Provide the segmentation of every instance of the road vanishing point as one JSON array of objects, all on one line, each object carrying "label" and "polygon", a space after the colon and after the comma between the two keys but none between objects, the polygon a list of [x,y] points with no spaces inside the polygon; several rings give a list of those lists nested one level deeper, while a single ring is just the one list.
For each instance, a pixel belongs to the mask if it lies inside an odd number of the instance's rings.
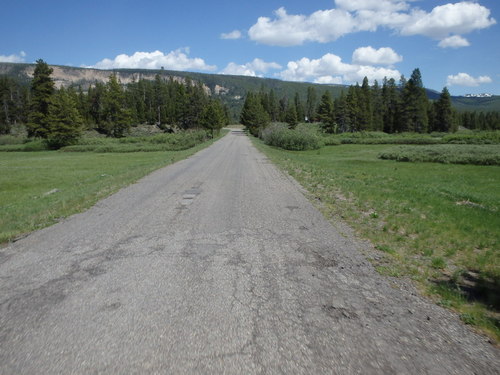
[{"label": "road vanishing point", "polygon": [[377,273],[363,255],[363,243],[329,223],[305,197],[297,183],[278,169],[262,154],[256,150],[242,131],[233,130],[216,143],[187,159],[161,169],[100,202],[90,209],[17,241],[0,250],[0,374],[419,374],[500,374],[500,351],[462,323],[455,314],[432,303],[417,294],[411,286],[404,287]]}]

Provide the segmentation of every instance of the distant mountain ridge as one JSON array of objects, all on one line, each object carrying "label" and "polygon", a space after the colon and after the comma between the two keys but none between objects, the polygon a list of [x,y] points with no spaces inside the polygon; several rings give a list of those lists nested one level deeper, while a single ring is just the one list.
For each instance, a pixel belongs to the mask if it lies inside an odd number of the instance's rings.
[{"label": "distant mountain ridge", "polygon": [[[106,70],[55,65],[50,66],[55,70],[52,75],[57,87],[80,86],[85,89],[96,82],[106,82],[111,74],[116,74],[120,81],[125,84],[142,79],[154,80],[157,74],[166,77],[171,77],[175,80],[183,81],[187,78],[202,82],[210,93],[218,96],[231,108],[238,110],[242,106],[244,97],[247,91],[257,91],[263,88],[267,90],[274,89],[277,97],[287,96],[292,99],[297,91],[302,100],[306,101],[307,88],[312,86],[316,89],[318,97],[326,90],[330,91],[333,97],[338,97],[342,91],[347,89],[348,85],[330,85],[301,82],[282,81],[277,79],[191,72],[164,70],[136,69],[120,69]],[[459,110],[500,111],[500,95],[490,96],[452,96],[452,104]],[[26,82],[31,80],[34,70],[35,64],[7,63],[0,62],[0,75],[8,76]],[[428,98],[434,100],[438,98],[440,93],[434,90],[426,89]]]}]

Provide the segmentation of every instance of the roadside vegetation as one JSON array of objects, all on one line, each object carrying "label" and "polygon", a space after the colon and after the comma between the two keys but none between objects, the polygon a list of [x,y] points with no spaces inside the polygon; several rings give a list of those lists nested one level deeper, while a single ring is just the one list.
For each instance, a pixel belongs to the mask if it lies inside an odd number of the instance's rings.
[{"label": "roadside vegetation", "polygon": [[420,72],[416,69],[408,81],[403,76],[399,85],[392,80],[384,80],[381,89],[376,82],[370,86],[365,78],[362,85],[351,86],[347,92],[332,100],[327,90],[315,106],[300,106],[300,100],[282,102],[276,107],[270,105],[271,93],[262,92],[248,96],[240,120],[255,137],[254,143],[274,162],[290,174],[309,191],[311,200],[333,223],[340,218],[349,224],[361,237],[370,240],[376,250],[367,254],[379,272],[388,276],[410,278],[423,293],[432,297],[439,304],[457,311],[464,322],[484,330],[495,340],[500,341],[500,192],[500,114],[496,112],[476,114],[458,112],[452,108],[448,90],[444,88],[438,100],[429,101],[424,94]]},{"label": "roadside vegetation", "polygon": [[387,152],[394,146],[386,145],[365,145],[353,144],[323,147],[319,150],[296,152],[268,146],[261,141],[255,140],[257,147],[302,184],[310,193],[311,201],[333,222],[340,218],[352,226],[362,237],[370,240],[379,251],[379,255],[371,259],[379,272],[388,276],[412,278],[423,292],[434,297],[438,303],[458,311],[465,323],[481,327],[500,342],[500,212],[500,167],[416,162],[403,163],[379,159],[379,155]]},{"label": "roadside vegetation", "polygon": [[43,151],[39,152],[0,152],[0,211],[0,243],[11,241],[24,234],[53,224],[70,215],[87,209],[99,200],[136,181],[154,170],[188,157],[214,142],[215,138],[178,151],[154,151],[150,149],[146,152],[135,150],[131,153],[130,145],[135,147],[138,143],[98,145],[100,147],[125,147],[125,150],[108,152],[97,149],[90,149],[84,152]]}]

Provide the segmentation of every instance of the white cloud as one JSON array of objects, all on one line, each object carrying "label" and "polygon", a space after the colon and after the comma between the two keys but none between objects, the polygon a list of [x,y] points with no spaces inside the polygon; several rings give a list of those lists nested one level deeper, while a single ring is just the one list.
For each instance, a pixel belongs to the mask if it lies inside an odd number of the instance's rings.
[{"label": "white cloud", "polygon": [[377,49],[370,46],[366,47],[361,47],[357,49],[353,52],[352,59],[353,63],[368,65],[392,65],[399,62],[403,60],[402,56],[398,55],[392,48],[388,47],[384,47]]},{"label": "white cloud", "polygon": [[259,58],[255,58],[254,60],[248,63],[241,65],[231,62],[227,65],[225,69],[220,73],[224,74],[233,75],[256,76],[260,75],[257,73],[266,73],[270,70],[275,69],[281,69],[282,66],[274,62],[266,62]]},{"label": "white cloud", "polygon": [[94,65],[89,67],[101,69],[126,68],[155,69],[160,69],[161,67],[172,70],[195,70],[212,71],[216,69],[216,66],[212,65],[207,65],[203,59],[199,58],[189,58],[189,48],[182,48],[165,54],[161,51],[147,52],[135,52],[133,55],[121,54],[112,59],[104,59],[98,62]]},{"label": "white cloud", "polygon": [[220,39],[232,39],[232,40],[236,39],[240,39],[242,37],[242,33],[238,30],[235,30],[228,33],[222,33],[220,37],[222,38]]},{"label": "white cloud", "polygon": [[[462,34],[486,28],[496,23],[495,19],[491,18],[489,9],[475,2],[464,1],[435,7],[430,13],[409,5],[411,1],[385,0],[336,0],[337,9],[319,10],[309,15],[288,14],[284,6],[275,11],[275,18],[259,17],[256,23],[248,31],[250,39],[263,44],[279,46],[291,46],[300,45],[306,42],[331,42],[346,34],[363,31],[375,31],[380,27],[390,28],[401,35],[423,35],[438,40],[447,40],[452,34],[454,39],[443,41],[445,45],[455,42],[456,47],[459,43],[457,38]],[[463,39],[460,46],[466,46]]]},{"label": "white cloud", "polygon": [[469,2],[460,2],[453,4],[449,3],[441,6],[437,6],[429,13],[421,11],[416,11],[412,16],[410,22],[402,27],[401,32],[404,35],[422,35],[437,39],[442,39],[446,38],[451,34],[465,34],[475,30],[486,28],[496,23],[493,18],[489,18],[490,14],[490,10],[477,3]]},{"label": "white cloud", "polygon": [[251,39],[264,44],[279,46],[287,46],[300,45],[307,41],[327,42],[335,40],[346,33],[352,31],[355,25],[351,15],[347,11],[334,9],[318,11],[309,16],[299,15],[288,15],[285,9],[282,7],[275,11],[276,19],[272,20],[267,17],[262,17],[258,18],[257,23],[250,28],[248,33]]},{"label": "white cloud", "polygon": [[355,64],[344,63],[339,56],[329,53],[318,59],[310,59],[305,57],[299,60],[291,61],[287,64],[287,69],[276,75],[282,79],[292,81],[311,81],[319,83],[346,83],[361,82],[365,75],[371,81],[376,80],[381,80],[385,77],[398,79],[401,75],[399,71],[392,69]]},{"label": "white cloud", "polygon": [[337,76],[338,77],[328,76],[323,76],[319,77],[314,80],[314,83],[325,84],[342,84],[342,78]]},{"label": "white cloud", "polygon": [[438,46],[442,48],[455,48],[466,47],[470,45],[470,44],[467,39],[464,38],[458,35],[454,35],[441,40],[438,44]]},{"label": "white cloud", "polygon": [[25,62],[26,53],[23,51],[22,51],[18,54],[4,55],[0,55],[0,62],[18,63],[22,63]]},{"label": "white cloud", "polygon": [[488,76],[480,76],[476,78],[466,73],[459,73],[456,75],[449,75],[447,78],[447,86],[453,86],[451,85],[461,86],[476,87],[482,84],[491,83],[492,79]]}]

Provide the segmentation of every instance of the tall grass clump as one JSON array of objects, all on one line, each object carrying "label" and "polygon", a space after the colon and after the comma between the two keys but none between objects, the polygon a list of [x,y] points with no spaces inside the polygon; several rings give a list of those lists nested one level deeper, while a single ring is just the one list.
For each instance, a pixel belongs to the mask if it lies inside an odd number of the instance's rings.
[{"label": "tall grass clump", "polygon": [[379,154],[380,159],[401,161],[402,162],[430,162],[450,164],[496,165],[500,165],[500,146],[494,145],[435,145],[433,146],[401,146],[387,150]]},{"label": "tall grass clump", "polygon": [[124,152],[145,152],[168,151],[176,151],[185,150],[193,147],[206,141],[209,137],[207,132],[203,130],[175,133],[164,134],[160,134],[149,136],[117,138],[104,138],[100,137],[90,138],[82,138],[77,145],[68,146],[60,149],[65,152],[89,152],[106,153],[115,152],[119,153]]},{"label": "tall grass clump", "polygon": [[478,132],[468,132],[449,134],[445,135],[443,138],[444,143],[457,144],[500,144],[500,131],[480,131]]},{"label": "tall grass clump", "polygon": [[382,132],[357,132],[353,133],[342,133],[337,136],[342,144],[365,144],[369,145],[374,144],[435,144],[442,143],[441,138],[429,135],[430,134],[410,133],[403,133],[389,134]]},{"label": "tall grass clump", "polygon": [[0,138],[0,145],[16,145],[25,143],[25,138],[23,137],[16,136],[12,135],[8,134],[10,135],[1,135]]},{"label": "tall grass clump", "polygon": [[321,148],[324,145],[323,138],[316,129],[305,124],[300,124],[293,130],[288,128],[286,124],[280,123],[273,123],[262,131],[261,138],[266,144],[288,150],[297,151],[312,150]]}]

